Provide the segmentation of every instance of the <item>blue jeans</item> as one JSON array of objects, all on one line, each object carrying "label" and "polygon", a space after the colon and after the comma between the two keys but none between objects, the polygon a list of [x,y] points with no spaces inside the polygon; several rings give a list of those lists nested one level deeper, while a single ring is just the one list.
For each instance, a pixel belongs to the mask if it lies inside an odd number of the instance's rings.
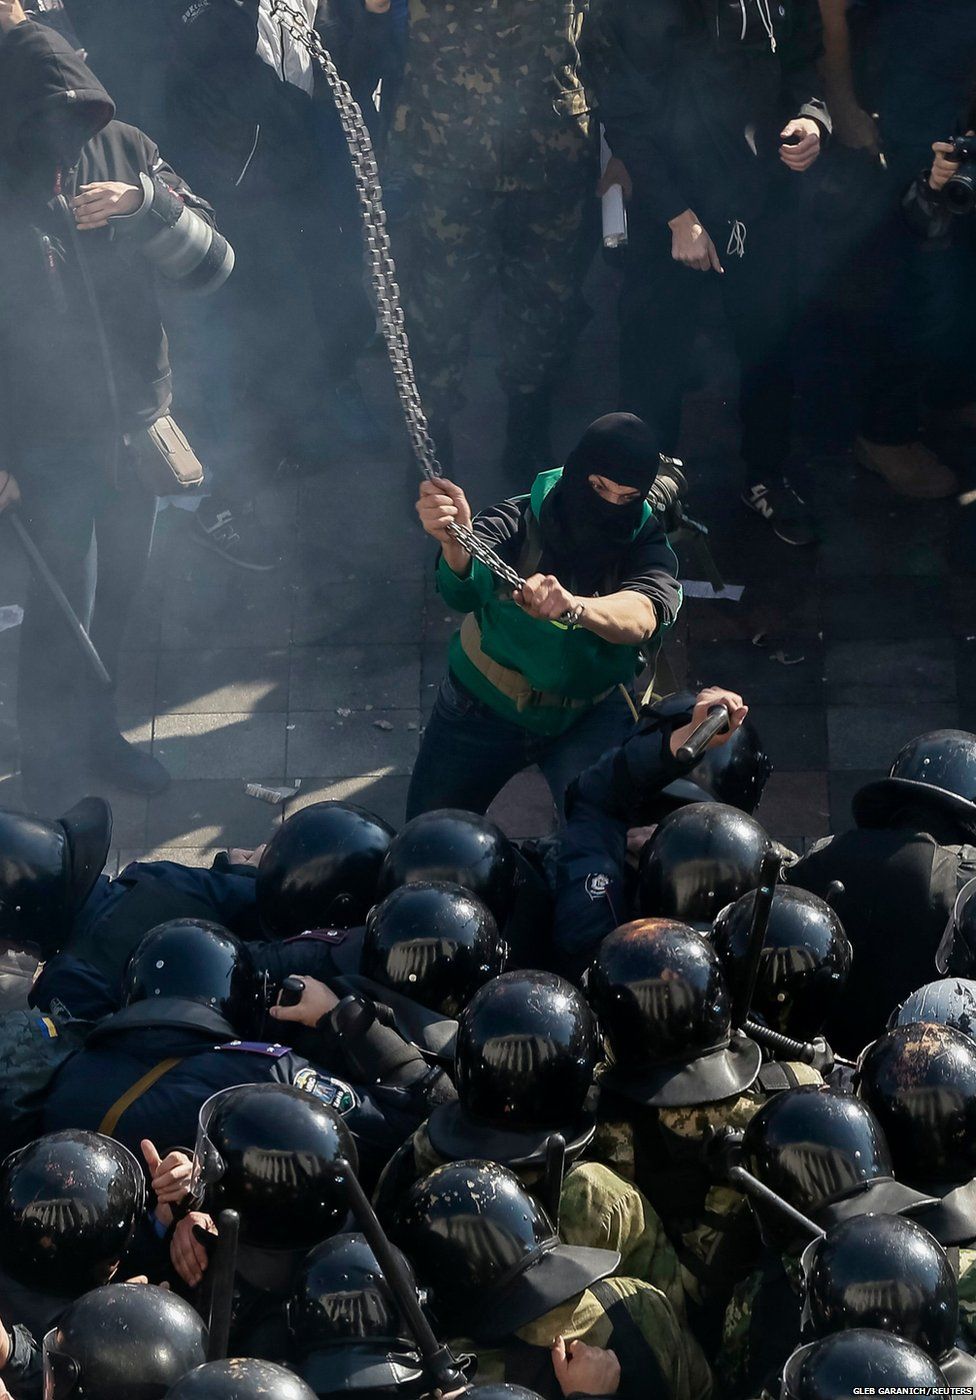
[{"label": "blue jeans", "polygon": [[569,729],[556,736],[539,735],[499,716],[448,675],[441,684],[407,792],[407,820],[425,811],[444,808],[458,808],[483,814],[511,777],[536,764],[547,781],[562,824],[565,791],[574,778],[608,749],[619,745],[632,727],[631,711],[619,688],[583,714]]}]

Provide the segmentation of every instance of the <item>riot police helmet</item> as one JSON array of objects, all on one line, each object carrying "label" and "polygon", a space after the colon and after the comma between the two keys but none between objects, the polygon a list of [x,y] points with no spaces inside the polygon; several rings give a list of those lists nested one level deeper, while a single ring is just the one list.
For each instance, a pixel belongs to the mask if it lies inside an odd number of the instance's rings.
[{"label": "riot police helmet", "polygon": [[363,974],[378,984],[454,1019],[481,985],[504,970],[507,950],[493,915],[483,901],[459,885],[445,882],[424,881],[400,886],[373,907],[366,920],[361,966]]},{"label": "riot police helmet", "polygon": [[[852,948],[838,916],[825,901],[801,888],[782,886],[775,889],[750,1009],[751,1015],[779,1033],[804,1041],[819,1035],[835,1000],[845,986],[852,960]],[[747,961],[756,894],[753,890],[719,913],[712,934],[730,985],[738,985]]]},{"label": "riot police helmet", "polygon": [[[853,1095],[819,1085],[805,1085],[778,1093],[766,1102],[745,1126],[742,1143],[742,1165],[795,1209],[825,1227],[863,1213],[898,1213],[922,1207],[929,1198],[894,1178],[894,1165],[882,1128],[868,1106]],[[796,1242],[795,1228],[758,1202],[751,1203],[763,1236],[774,1248],[792,1248]]]},{"label": "riot police helmet", "polygon": [[588,995],[613,1052],[613,1063],[603,1079],[613,1090],[646,1105],[669,1108],[706,1103],[740,1094],[754,1082],[760,1069],[761,1052],[755,1043],[731,1027],[731,1000],[717,952],[703,936],[684,924],[665,918],[644,918],[621,926],[604,939],[588,975]]},{"label": "riot police helmet", "polygon": [[435,1152],[447,1160],[480,1154],[512,1166],[542,1162],[550,1134],[559,1133],[565,1139],[569,1159],[576,1157],[593,1137],[596,1119],[586,1103],[603,1053],[596,1020],[584,996],[573,984],[552,973],[537,971],[508,972],[483,985],[459,1017],[455,1056],[456,1101],[436,1106],[428,1121],[427,1132]]},{"label": "riot police helmet", "polygon": [[856,1074],[858,1094],[877,1116],[889,1143],[897,1175],[918,1188],[941,1195],[976,1178],[976,1042],[952,1026],[926,1022],[915,1022],[888,1030],[861,1053]]},{"label": "riot police helmet", "polygon": [[196,1310],[176,1294],[150,1285],[125,1283],[108,1285],[85,1294],[62,1312],[55,1327],[43,1339],[44,1400],[162,1400],[179,1377],[206,1361],[207,1329]]},{"label": "riot police helmet", "polygon": [[937,971],[949,976],[971,978],[976,977],[976,878],[968,881],[958,893],[935,959]]},{"label": "riot police helmet", "polygon": [[671,918],[708,928],[721,909],[759,885],[762,860],[775,849],[770,837],[753,817],[735,807],[719,803],[694,803],[666,815],[640,853],[637,906],[642,916]]},{"label": "riot police helmet", "polygon": [[[712,802],[726,804],[752,815],[758,807],[773,767],[754,722],[749,717],[724,743],[709,748],[690,771],[672,781],[648,801],[662,814],[681,806],[699,802]],[[682,691],[663,698],[646,708],[642,714],[680,725],[690,722],[697,697],[690,691]]]},{"label": "riot police helmet", "polygon": [[348,802],[328,801],[309,805],[288,818],[268,843],[259,863],[256,889],[258,908],[263,926],[275,937],[291,937],[313,929],[342,929],[360,926],[377,896],[378,875],[395,834],[392,827],[371,812]]},{"label": "riot police helmet", "polygon": [[461,810],[439,809],[420,814],[407,823],[391,843],[380,874],[378,896],[382,898],[400,886],[421,881],[442,881],[459,885],[478,897],[490,910],[499,926],[503,929],[514,908],[518,884],[518,864],[514,847],[497,825],[485,817]]},{"label": "riot police helmet", "polygon": [[929,810],[949,819],[970,836],[976,834],[976,734],[957,730],[938,730],[916,737],[901,749],[894,761],[887,778],[870,783],[855,793],[851,810],[858,826],[868,828],[888,827],[900,810]]},{"label": "riot police helmet", "polygon": [[[419,1396],[427,1387],[417,1344],[396,1302],[394,1293],[363,1234],[346,1232],[323,1242],[309,1253],[300,1269],[285,1311],[297,1371],[320,1397],[358,1392]],[[410,1264],[403,1258],[403,1266],[421,1304],[425,1296],[417,1289]]]},{"label": "riot police helmet", "polygon": [[62,946],[70,931],[72,922],[85,903],[105,865],[112,838],[112,810],[103,798],[86,797],[55,821],[7,809],[0,809],[0,940],[16,947],[32,946],[48,957]]},{"label": "riot police helmet", "polygon": [[241,1240],[255,1248],[273,1251],[304,1250],[341,1229],[348,1210],[345,1188],[337,1175],[337,1164],[345,1160],[354,1171],[358,1165],[355,1142],[339,1111],[296,1085],[265,1083],[234,1086],[212,1095],[200,1110],[191,1192],[215,1218],[225,1208],[239,1212]]},{"label": "riot police helmet", "polygon": [[422,1283],[430,1289],[437,1318],[451,1335],[471,1336],[478,1343],[504,1339],[614,1272],[621,1260],[617,1251],[562,1244],[546,1212],[510,1170],[494,1162],[464,1160],[441,1166],[412,1185],[395,1211],[391,1236],[413,1264]]},{"label": "riot police helmet", "polygon": [[131,954],[122,976],[122,1003],[126,1008],[145,1002],[161,1009],[177,1002],[195,1004],[215,1013],[240,1034],[251,1028],[261,1011],[262,983],[250,952],[238,938],[219,925],[192,919],[177,919],[158,925],[147,933]]},{"label": "riot police helmet", "polygon": [[869,1385],[877,1395],[945,1393],[946,1380],[940,1368],[922,1349],[898,1336],[874,1329],[850,1329],[800,1347],[788,1359],[783,1371],[780,1400],[848,1400]]},{"label": "riot police helmet", "polygon": [[874,1328],[902,1336],[939,1362],[953,1348],[958,1324],[958,1292],[955,1273],[945,1251],[929,1232],[913,1220],[904,1216],[871,1214],[838,1223],[821,1239],[814,1242],[804,1256],[804,1300],[803,1335],[808,1341],[850,1328]]},{"label": "riot police helmet", "polygon": [[948,976],[943,979],[928,983],[917,989],[891,1013],[888,1029],[917,1022],[926,1022],[947,1025],[976,1040],[976,980],[953,976]]},{"label": "riot police helmet", "polygon": [[294,1372],[271,1362],[252,1358],[234,1358],[207,1363],[187,1373],[166,1395],[166,1400],[317,1400],[316,1393]]},{"label": "riot police helmet", "polygon": [[0,1256],[6,1269],[18,1283],[44,1293],[72,1298],[109,1282],[130,1245],[145,1208],[145,1180],[142,1169],[127,1148],[110,1137],[86,1130],[63,1130],[41,1136],[10,1154],[0,1166]]}]

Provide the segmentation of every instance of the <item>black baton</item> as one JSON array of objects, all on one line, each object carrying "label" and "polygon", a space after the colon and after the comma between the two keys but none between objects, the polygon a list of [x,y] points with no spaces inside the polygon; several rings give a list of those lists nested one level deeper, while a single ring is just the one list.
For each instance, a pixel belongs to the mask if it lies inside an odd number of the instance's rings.
[{"label": "black baton", "polygon": [[781,861],[777,854],[770,852],[763,856],[760,866],[758,887],[754,893],[753,915],[745,959],[737,986],[733,989],[732,1026],[740,1030],[747,1020],[754,992],[777,881],[780,873]]},{"label": "black baton", "polygon": [[112,680],[87,632],[29,532],[15,511],[6,511],[7,518],[34,570],[45,586],[57,605],[92,669],[99,683],[108,690],[112,687]]},{"label": "black baton", "polygon": [[746,1194],[762,1202],[798,1227],[812,1239],[822,1239],[827,1234],[822,1228],[783,1199],[741,1166],[732,1166],[728,1172],[728,1179]]},{"label": "black baton", "polygon": [[218,1231],[216,1247],[210,1264],[211,1286],[208,1361],[223,1360],[228,1354],[232,1318],[237,1261],[240,1218],[236,1211],[228,1209],[221,1212],[217,1220]]},{"label": "black baton", "polygon": [[727,707],[722,703],[710,708],[707,717],[693,732],[685,743],[678,750],[676,756],[680,762],[694,762],[701,758],[713,738],[729,729],[730,717]]}]

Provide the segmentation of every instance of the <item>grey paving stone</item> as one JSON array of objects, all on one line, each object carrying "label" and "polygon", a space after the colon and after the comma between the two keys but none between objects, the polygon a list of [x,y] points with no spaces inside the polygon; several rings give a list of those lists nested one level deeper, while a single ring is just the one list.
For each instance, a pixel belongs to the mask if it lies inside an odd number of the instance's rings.
[{"label": "grey paving stone", "polygon": [[946,545],[946,512],[937,509],[923,514],[903,505],[878,512],[844,511],[832,519],[820,550],[819,562],[822,575],[826,579],[874,575],[916,577],[932,577],[945,574],[948,569]]},{"label": "grey paving stone", "polygon": [[116,705],[121,712],[150,714],[154,711],[156,695],[157,653],[147,650],[128,650],[121,652],[117,675],[113,678],[116,683]]},{"label": "grey paving stone", "polygon": [[942,579],[881,577],[840,580],[825,588],[823,599],[825,637],[827,641],[891,639],[901,641],[947,636],[953,628],[947,589]]},{"label": "grey paving stone", "polygon": [[241,712],[284,711],[288,705],[289,658],[286,647],[272,649],[235,647],[231,648],[164,652],[160,655],[157,705],[160,714]]},{"label": "grey paving stone", "polygon": [[548,835],[555,827],[555,809],[548,786],[538,769],[531,768],[513,778],[502,790],[489,809],[488,814],[511,839],[526,839]]},{"label": "grey paving stone", "polygon": [[833,642],[826,647],[827,698],[835,705],[849,705],[885,703],[897,698],[901,703],[952,702],[956,699],[956,661],[953,643],[947,638],[915,639],[909,644],[894,640],[881,641]]},{"label": "grey paving stone", "polygon": [[765,705],[760,701],[756,706],[754,716],[766,750],[772,760],[775,769],[786,771],[824,771],[827,767],[827,736],[824,710],[822,706],[793,704],[789,705]]},{"label": "grey paving stone", "polygon": [[190,779],[176,781],[162,794],[150,800],[148,810],[147,841],[150,846],[237,847],[250,848],[267,841],[282,819],[283,806],[272,806],[246,795],[244,778],[221,779]]},{"label": "grey paving stone", "polygon": [[337,584],[372,577],[379,562],[385,577],[392,579],[420,578],[431,565],[433,548],[412,514],[404,509],[402,521],[395,521],[385,515],[360,517],[345,524],[330,518],[321,519],[313,512],[301,514],[299,542],[295,558],[302,576],[320,583]]},{"label": "grey paving stone", "polygon": [[[760,724],[762,708],[767,704],[803,703],[812,704],[821,701],[823,688],[823,647],[813,638],[801,642],[788,637],[784,639],[772,634],[764,647],[755,646],[749,641],[719,642],[698,642],[688,658],[689,682],[693,687],[703,684],[717,684],[738,690],[755,710],[753,717]],[[777,652],[783,655],[788,664],[772,659]]]},{"label": "grey paving stone", "polygon": [[126,866],[134,861],[168,861],[192,867],[209,868],[221,847],[160,846],[147,848],[123,848],[118,851],[117,869],[120,873]]},{"label": "grey paving stone", "polygon": [[99,794],[107,799],[111,806],[113,819],[112,841],[114,846],[137,847],[146,843],[148,799],[144,797],[102,784],[99,789]]},{"label": "grey paving stone", "polygon": [[775,771],[768,782],[756,817],[771,834],[796,850],[794,841],[797,834],[807,840],[816,839],[829,832],[828,776],[826,772],[803,772]]},{"label": "grey paving stone", "polygon": [[289,800],[285,808],[285,818],[313,803],[330,800],[350,802],[365,808],[397,828],[404,824],[409,777],[405,775],[362,774],[356,777],[336,779],[308,778],[304,780],[296,798]]},{"label": "grey paving stone", "polygon": [[955,727],[957,710],[954,705],[893,705],[888,706],[868,705],[829,706],[827,714],[831,768],[839,769],[887,768],[898,752],[912,737],[932,730]]},{"label": "grey paving stone", "polygon": [[[794,639],[816,638],[821,629],[821,598],[815,582],[811,581],[804,589],[792,592],[763,582],[748,584],[740,601],[697,599],[687,599],[683,607],[692,645],[705,641],[748,641],[759,632],[779,637],[790,643],[789,650],[793,650]],[[729,574],[729,581],[743,582]]]},{"label": "grey paving stone", "polygon": [[232,712],[228,713],[184,714],[159,716],[155,724],[154,753],[165,765],[174,779],[227,778],[239,777],[248,781],[281,781],[285,768],[286,718],[284,714]]},{"label": "grey paving stone", "polygon": [[883,769],[853,769],[847,770],[833,769],[829,775],[830,827],[832,833],[836,834],[853,828],[855,824],[851,812],[851,802],[854,794],[862,787],[887,775],[887,767]]},{"label": "grey paving stone", "polygon": [[417,706],[421,680],[419,651],[416,644],[377,644],[365,646],[339,646],[320,648],[294,648],[291,656],[290,706],[295,711],[332,710],[342,707],[358,710],[370,704],[376,709],[409,709]]},{"label": "grey paving stone", "polygon": [[295,589],[292,635],[294,643],[301,646],[338,644],[361,645],[367,638],[371,644],[415,642],[419,634],[424,584],[419,580],[390,581],[378,578],[364,585],[345,589],[318,587],[302,581]]},{"label": "grey paving stone", "polygon": [[279,647],[286,644],[289,638],[293,589],[290,577],[285,570],[262,574],[242,571],[202,551],[193,554],[193,569],[188,576],[175,580],[166,592],[161,615],[161,645],[167,649],[211,648],[219,640],[221,647]]},{"label": "grey paving stone", "polygon": [[[352,777],[368,773],[409,774],[415,761],[419,740],[419,711],[415,709],[358,712],[339,718],[326,712],[290,712],[289,720],[287,773],[291,776]],[[377,728],[378,723],[393,725],[391,730]],[[418,727],[409,729],[410,723]]]}]

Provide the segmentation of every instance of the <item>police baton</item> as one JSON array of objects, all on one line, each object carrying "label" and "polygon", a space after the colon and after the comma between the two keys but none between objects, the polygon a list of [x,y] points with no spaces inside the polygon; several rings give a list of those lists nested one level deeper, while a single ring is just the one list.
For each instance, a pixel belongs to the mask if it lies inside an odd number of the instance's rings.
[{"label": "police baton", "polygon": [[770,852],[763,856],[760,867],[758,887],[754,893],[754,905],[746,956],[738,984],[733,992],[732,1025],[737,1030],[743,1029],[747,1019],[754,992],[777,881],[779,877],[781,864],[779,856]]},{"label": "police baton", "polygon": [[63,616],[100,685],[107,689],[112,688],[112,681],[90,637],[38,547],[16,511],[10,509],[4,513],[35,574],[42,582]]},{"label": "police baton", "polygon": [[730,1182],[738,1187],[746,1194],[765,1205],[796,1226],[812,1239],[823,1239],[827,1232],[787,1202],[744,1168],[736,1165],[729,1168],[727,1175]]},{"label": "police baton", "polygon": [[710,707],[705,719],[697,726],[684,744],[679,747],[675,756],[682,763],[698,762],[714,738],[730,728],[730,716],[728,708],[722,703]]},{"label": "police baton", "polygon": [[208,1273],[210,1282],[209,1341],[207,1356],[208,1361],[224,1360],[228,1353],[233,1309],[234,1287],[236,1275],[240,1218],[236,1211],[228,1209],[221,1212],[217,1219],[218,1235]]},{"label": "police baton", "polygon": [[768,1049],[788,1054],[792,1058],[800,1062],[821,1067],[817,1062],[828,1062],[847,1068],[855,1068],[855,1062],[836,1055],[824,1039],[820,1036],[811,1042],[803,1042],[781,1033],[747,1017],[743,1029],[750,1038]]},{"label": "police baton", "polygon": [[545,1166],[542,1199],[555,1229],[558,1233],[562,1189],[565,1172],[566,1158],[566,1140],[560,1133],[553,1133],[547,1138],[545,1146]]},{"label": "police baton", "polygon": [[376,1259],[393,1293],[397,1306],[408,1325],[420,1351],[423,1367],[435,1396],[442,1396],[467,1386],[467,1379],[449,1348],[438,1341],[421,1306],[401,1258],[394,1250],[373,1208],[349,1163],[341,1158],[336,1164],[337,1175],[345,1190],[350,1208]]}]

